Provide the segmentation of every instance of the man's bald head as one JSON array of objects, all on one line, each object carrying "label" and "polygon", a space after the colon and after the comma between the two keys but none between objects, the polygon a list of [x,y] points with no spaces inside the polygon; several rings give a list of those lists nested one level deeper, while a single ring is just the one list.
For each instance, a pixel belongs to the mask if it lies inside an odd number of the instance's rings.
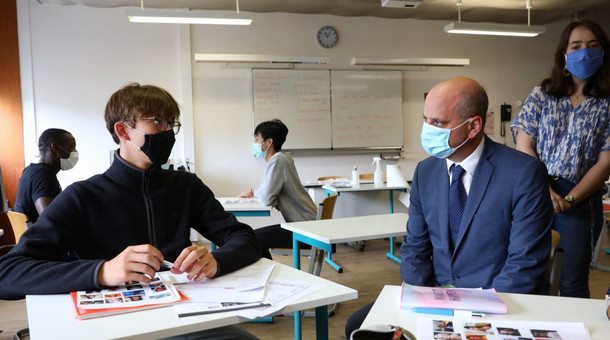
[{"label": "man's bald head", "polygon": [[441,82],[434,86],[429,93],[426,100],[443,100],[454,113],[464,120],[476,116],[480,116],[484,127],[486,120],[486,115],[488,107],[488,98],[485,89],[476,81],[470,78],[462,77],[448,79]]}]

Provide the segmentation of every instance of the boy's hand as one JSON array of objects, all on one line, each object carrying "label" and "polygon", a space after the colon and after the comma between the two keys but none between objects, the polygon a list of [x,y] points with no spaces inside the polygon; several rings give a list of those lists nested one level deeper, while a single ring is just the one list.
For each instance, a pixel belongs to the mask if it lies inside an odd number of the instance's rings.
[{"label": "boy's hand", "polygon": [[147,283],[151,283],[151,278],[154,277],[156,271],[160,268],[160,264],[164,257],[159,250],[148,244],[128,247],[113,259],[103,263],[98,274],[98,281],[100,285],[107,286],[116,286],[129,281],[135,281]]},{"label": "boy's hand", "polygon": [[216,275],[218,268],[218,264],[210,252],[205,247],[201,247],[193,244],[192,246],[185,248],[174,262],[174,266],[171,270],[172,273],[177,274],[188,273],[187,278],[190,280],[194,279],[196,282],[200,282],[204,278],[211,278]]}]

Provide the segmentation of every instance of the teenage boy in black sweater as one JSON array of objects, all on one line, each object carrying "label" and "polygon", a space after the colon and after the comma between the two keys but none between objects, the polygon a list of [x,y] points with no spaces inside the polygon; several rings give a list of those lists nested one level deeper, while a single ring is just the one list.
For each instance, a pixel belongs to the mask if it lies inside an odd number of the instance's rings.
[{"label": "teenage boy in black sweater", "polygon": [[[196,175],[187,172],[162,170],[161,165],[167,161],[180,127],[178,105],[172,96],[161,88],[132,83],[111,95],[105,110],[106,127],[120,148],[116,151],[113,163],[106,172],[69,186],[25,233],[16,247],[0,259],[0,299],[18,299],[27,294],[41,294],[62,293],[79,290],[94,290],[131,281],[149,282],[165,259],[174,262],[174,273],[188,272],[188,278],[196,281],[225,274],[255,262],[260,258],[261,248],[250,227],[237,221],[234,216],[224,210],[211,191]],[[191,227],[220,247],[211,254],[205,247],[192,245],[189,239]],[[212,338],[236,331],[234,327],[219,334],[201,333],[202,338]],[[79,259],[71,261],[62,261],[62,255],[67,252],[75,254]],[[253,338],[246,332],[238,331],[233,338]]]}]

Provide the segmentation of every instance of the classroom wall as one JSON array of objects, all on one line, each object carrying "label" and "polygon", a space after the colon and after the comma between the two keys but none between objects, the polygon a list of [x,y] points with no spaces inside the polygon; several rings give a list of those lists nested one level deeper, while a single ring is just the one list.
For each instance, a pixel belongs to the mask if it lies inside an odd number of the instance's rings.
[{"label": "classroom wall", "polygon": [[[62,186],[104,171],[109,163],[109,152],[116,147],[105,128],[103,118],[104,106],[111,93],[130,81],[156,84],[169,90],[183,107],[183,121],[192,121],[179,136],[172,156],[175,160],[188,158],[195,163],[196,172],[218,196],[233,196],[258,184],[264,172],[265,164],[251,155],[253,125],[251,69],[223,69],[218,64],[195,63],[184,65],[194,53],[233,53],[330,57],[330,69],[353,69],[349,64],[351,57],[470,58],[470,67],[428,67],[426,71],[403,71],[403,158],[400,162],[405,176],[410,177],[418,161],[426,156],[419,142],[424,93],[441,80],[456,76],[477,78],[488,91],[491,107],[495,112],[493,140],[513,146],[507,123],[507,136],[500,137],[499,106],[505,102],[513,106],[513,118],[519,111],[518,104],[549,71],[551,58],[561,31],[568,20],[546,25],[547,33],[535,38],[468,36],[447,35],[442,31],[446,21],[431,21],[275,13],[269,14],[253,14],[254,25],[241,27],[194,25],[189,28],[163,24],[132,24],[127,21],[124,8],[101,9],[78,6],[41,5],[36,0],[18,1],[20,33],[20,53],[29,57],[21,62],[22,75],[32,73],[23,81],[24,107],[24,137],[26,164],[37,155],[36,140],[44,128],[60,126],[74,133],[81,158],[74,170],[59,173]],[[361,173],[373,172],[372,155],[319,155],[294,157],[302,182],[326,175],[349,175],[353,166],[358,166]],[[338,200],[335,217],[387,212],[387,193],[374,193],[363,197],[344,195]],[[317,45],[315,37],[318,29],[325,25],[333,25],[339,33],[339,44],[330,50]],[[596,14],[599,22],[608,21],[602,14]]]}]

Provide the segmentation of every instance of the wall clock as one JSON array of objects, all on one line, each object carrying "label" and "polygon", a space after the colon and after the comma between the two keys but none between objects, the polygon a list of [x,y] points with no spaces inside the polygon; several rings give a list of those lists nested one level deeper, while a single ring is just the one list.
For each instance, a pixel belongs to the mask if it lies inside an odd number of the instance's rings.
[{"label": "wall clock", "polygon": [[320,45],[325,48],[331,48],[337,45],[338,41],[338,34],[334,27],[329,26],[325,26],[320,28],[317,34],[317,40]]}]

